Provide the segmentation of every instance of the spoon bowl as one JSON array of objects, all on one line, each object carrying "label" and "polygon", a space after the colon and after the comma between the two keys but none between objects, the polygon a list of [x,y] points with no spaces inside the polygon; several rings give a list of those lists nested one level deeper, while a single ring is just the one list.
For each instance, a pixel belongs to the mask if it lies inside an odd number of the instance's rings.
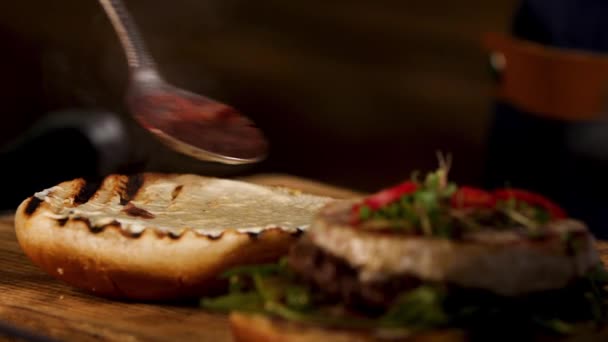
[{"label": "spoon bowl", "polygon": [[228,105],[174,86],[165,81],[160,75],[152,58],[148,52],[138,30],[122,0],[99,0],[112,24],[120,40],[126,55],[130,71],[130,82],[126,97],[127,107],[136,120],[146,129],[175,151],[185,154],[200,160],[236,165],[259,162],[267,156],[268,144],[263,134],[250,119]]}]

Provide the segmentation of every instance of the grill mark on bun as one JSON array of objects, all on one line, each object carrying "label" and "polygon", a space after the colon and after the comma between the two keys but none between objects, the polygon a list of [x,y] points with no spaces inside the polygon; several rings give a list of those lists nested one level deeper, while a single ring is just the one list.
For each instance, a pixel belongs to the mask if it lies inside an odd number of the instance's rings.
[{"label": "grill mark on bun", "polygon": [[34,195],[29,201],[24,211],[27,216],[32,216],[42,203],[44,201]]},{"label": "grill mark on bun", "polygon": [[[173,240],[177,240],[181,239],[184,235],[186,231],[187,230],[183,230],[178,233],[171,231],[168,233],[162,235],[162,237],[168,236],[169,238]],[[223,231],[221,234],[215,235],[201,234],[197,234],[199,237],[203,237],[208,239],[212,241],[220,240],[223,236]],[[160,237],[159,233],[157,235]]]},{"label": "grill mark on bun", "polygon": [[[130,238],[138,238],[142,236],[144,231],[133,232],[123,230],[120,222],[115,220],[109,223],[104,225],[98,226],[92,224],[89,219],[80,217],[76,217],[71,219],[73,221],[79,221],[84,223],[87,227],[90,232],[94,234],[99,234],[103,232],[107,229],[111,228],[115,229],[124,236]],[[64,219],[59,219],[56,221],[64,221],[62,226],[66,224],[70,219],[68,217]]]},{"label": "grill mark on bun", "polygon": [[158,230],[154,230],[154,234],[159,238],[164,238],[168,236],[169,234],[167,232]]},{"label": "grill mark on bun", "polygon": [[116,220],[115,220],[111,222],[102,226],[104,228],[113,227],[118,228],[122,228],[122,226],[120,222]]},{"label": "grill mark on bun", "polygon": [[155,215],[145,209],[135,206],[132,202],[128,202],[122,211],[126,213],[127,215],[135,217],[140,217],[144,219],[152,219],[156,216]]},{"label": "grill mark on bun", "polygon": [[79,221],[85,224],[90,232],[93,234],[99,234],[105,231],[109,227],[115,228],[124,235],[128,237],[140,237],[135,235],[141,235],[141,233],[137,234],[130,233],[126,232],[121,228],[121,224],[117,221],[113,221],[108,224],[100,226],[93,225],[88,218],[78,217],[74,217],[76,218],[72,218],[72,221]]},{"label": "grill mark on bun", "polygon": [[105,229],[105,227],[102,227],[89,225],[88,227],[90,232],[94,234],[98,234],[103,232]]},{"label": "grill mark on bun", "polygon": [[209,240],[213,241],[221,239],[224,233],[224,232],[219,233],[221,234],[215,235],[205,235]]},{"label": "grill mark on bun", "polygon": [[120,205],[127,205],[137,194],[143,185],[144,181],[144,177],[143,174],[136,174],[128,176],[124,191],[120,195]]},{"label": "grill mark on bun", "polygon": [[[172,240],[180,240],[190,228],[184,229],[178,232],[172,231],[162,231],[148,228],[135,232],[129,230],[123,229],[122,225],[119,221],[115,220],[109,223],[102,225],[94,225],[88,218],[82,217],[67,217],[63,218],[55,219],[60,227],[64,226],[69,222],[80,222],[84,223],[92,234],[99,234],[104,232],[108,229],[115,229],[122,235],[128,238],[140,238],[146,231],[150,230],[159,238],[169,238]],[[275,230],[283,230],[279,227],[269,228],[259,232],[237,232],[246,236],[253,241],[258,241],[265,232]],[[211,241],[219,240],[223,237],[225,232],[222,232],[216,235],[197,233],[195,235],[201,238],[205,238]],[[289,232],[290,236],[297,238],[305,232],[299,228],[294,231]]]},{"label": "grill mark on bun", "polygon": [[93,229],[98,230],[100,231],[98,232],[103,232],[108,229],[114,229],[118,231],[119,233],[125,237],[130,238],[136,239],[140,238],[143,234],[145,230],[135,231],[137,232],[130,231],[123,229],[121,223],[115,220],[108,224],[95,228]]},{"label": "grill mark on bun", "polygon": [[123,235],[130,238],[134,238],[136,239],[141,237],[142,236],[144,231],[132,232],[125,232],[125,231],[121,229],[121,233],[123,233]]},{"label": "grill mark on bun", "polygon": [[183,234],[183,232],[176,233],[172,231],[171,230],[168,234],[169,238],[173,240],[177,240],[180,239]]},{"label": "grill mark on bun", "polygon": [[97,192],[102,185],[103,181],[99,179],[82,179],[82,184],[78,192],[74,198],[74,204],[81,205],[89,201]]},{"label": "grill mark on bun", "polygon": [[175,201],[177,197],[181,194],[182,191],[184,186],[183,185],[179,185],[175,187],[171,194],[172,201]]}]

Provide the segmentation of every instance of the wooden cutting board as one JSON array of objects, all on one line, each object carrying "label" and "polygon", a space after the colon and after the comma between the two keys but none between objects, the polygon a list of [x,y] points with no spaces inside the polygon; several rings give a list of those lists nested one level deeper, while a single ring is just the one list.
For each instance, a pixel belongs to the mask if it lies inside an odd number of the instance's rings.
[{"label": "wooden cutting board", "polygon": [[[10,340],[21,341],[29,340],[44,341],[39,337],[49,337],[64,341],[209,341],[217,342],[232,341],[226,316],[206,313],[193,306],[148,304],[111,301],[95,297],[62,284],[41,271],[29,261],[21,251],[15,238],[12,215],[0,216],[0,340],[4,340],[3,331],[11,330],[25,338]],[[261,175],[246,179],[255,183],[273,185],[281,185],[300,189],[306,192],[341,198],[353,197],[360,195],[354,192],[284,175]],[[600,242],[598,246],[604,262],[608,261],[608,243]]]},{"label": "wooden cutting board", "polygon": [[[143,304],[111,301],[92,296],[62,284],[41,271],[28,260],[22,252],[15,238],[13,220],[11,215],[0,216],[0,330],[19,329],[13,333],[23,336],[20,340],[26,340],[26,334],[34,334],[64,341],[204,341],[222,342],[232,340],[225,316],[206,313],[192,306]],[[357,196],[357,193],[315,182],[283,175],[259,175],[245,179],[260,184],[289,186],[310,193],[342,198]],[[0,332],[0,340],[5,337]],[[29,340],[34,340],[34,336],[30,336]]]}]

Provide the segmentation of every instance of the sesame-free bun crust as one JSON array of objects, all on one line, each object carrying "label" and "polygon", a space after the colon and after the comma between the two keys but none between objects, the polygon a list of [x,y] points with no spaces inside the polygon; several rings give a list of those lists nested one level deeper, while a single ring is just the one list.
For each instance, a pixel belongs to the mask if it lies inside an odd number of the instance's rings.
[{"label": "sesame-free bun crust", "polygon": [[18,241],[26,255],[38,266],[51,275],[75,287],[106,297],[141,300],[167,300],[192,297],[213,293],[221,286],[216,277],[226,269],[236,265],[273,261],[285,254],[290,246],[308,225],[317,210],[331,199],[307,195],[285,189],[258,186],[249,183],[188,175],[143,174],[134,176],[112,175],[98,182],[87,181],[80,179],[62,183],[26,199],[17,209],[15,227]]}]

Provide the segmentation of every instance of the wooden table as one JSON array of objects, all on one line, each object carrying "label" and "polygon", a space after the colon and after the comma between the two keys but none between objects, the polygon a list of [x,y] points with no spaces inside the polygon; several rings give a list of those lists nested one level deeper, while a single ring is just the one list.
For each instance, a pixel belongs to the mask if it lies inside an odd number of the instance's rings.
[{"label": "wooden table", "polygon": [[[15,239],[12,215],[0,216],[0,320],[19,330],[19,334],[32,333],[67,341],[208,341],[219,342],[231,340],[226,317],[203,312],[195,307],[118,302],[97,298],[62,284],[41,271],[29,261],[21,251]],[[282,175],[261,175],[246,179],[256,183],[282,185],[300,189],[310,193],[329,195],[338,198],[350,197],[360,195],[353,192],[309,181]],[[604,262],[608,261],[608,243],[601,242],[598,246]],[[0,330],[5,330],[9,327],[0,325]],[[14,340],[28,340],[23,338]]]},{"label": "wooden table", "polygon": [[[0,330],[6,330],[13,327],[20,330],[13,333],[24,336],[27,332],[67,341],[208,341],[219,342],[231,340],[230,334],[225,316],[206,313],[194,307],[118,302],[101,299],[76,290],[57,281],[44,273],[31,263],[22,252],[15,238],[13,220],[11,215],[0,216],[0,322],[5,322],[7,326],[0,324]],[[300,189],[306,192],[331,196],[338,198],[357,196],[356,193],[314,182],[283,175],[259,175],[246,179],[258,184],[281,185]],[[28,339],[24,338],[14,340],[34,340],[35,335]]]}]

